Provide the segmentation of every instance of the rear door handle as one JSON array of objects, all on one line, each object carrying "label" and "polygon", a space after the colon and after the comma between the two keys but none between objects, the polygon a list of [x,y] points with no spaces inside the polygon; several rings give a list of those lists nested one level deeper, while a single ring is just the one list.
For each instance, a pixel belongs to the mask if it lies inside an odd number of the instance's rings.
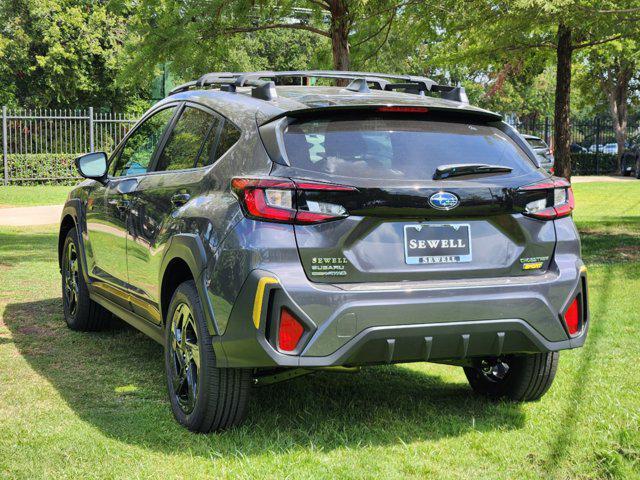
[{"label": "rear door handle", "polygon": [[183,206],[185,204],[190,200],[190,195],[187,193],[177,193],[172,196],[171,199],[172,204],[177,207]]}]

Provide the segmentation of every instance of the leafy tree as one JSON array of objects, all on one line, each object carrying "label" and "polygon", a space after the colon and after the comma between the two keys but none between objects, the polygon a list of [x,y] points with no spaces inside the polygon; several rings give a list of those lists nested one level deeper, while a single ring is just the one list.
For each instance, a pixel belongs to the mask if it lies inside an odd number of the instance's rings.
[{"label": "leafy tree", "polygon": [[[250,55],[257,47],[245,43],[266,38],[268,44],[277,41],[284,45],[281,58],[285,64],[296,63],[308,68],[311,59],[318,66],[332,65],[336,70],[348,70],[352,65],[352,47],[359,49],[358,64],[364,65],[381,53],[388,53],[382,49],[392,43],[400,44],[400,28],[410,24],[408,17],[418,20],[411,6],[422,4],[416,0],[278,0],[210,0],[202,3],[185,0],[141,0],[133,30],[137,38],[132,64],[135,71],[136,65],[172,61],[182,65],[214,64],[223,66],[230,70],[246,65],[262,64],[260,60]],[[291,57],[290,53],[298,48],[295,42],[302,37],[313,43],[312,55],[306,58],[306,63]],[[255,35],[256,32],[276,32],[273,36]],[[262,58],[270,59],[266,52],[262,52]],[[405,39],[404,49],[411,44]],[[294,35],[303,31],[307,36]],[[330,51],[330,60],[325,54]]]},{"label": "leafy tree", "polygon": [[640,0],[470,0],[466,2],[450,1],[451,14],[443,29],[449,39],[449,44],[457,46],[457,51],[465,57],[478,59],[484,57],[493,62],[499,58],[506,64],[515,57],[522,57],[528,51],[553,52],[555,56],[556,72],[555,99],[555,169],[558,175],[570,177],[570,98],[573,55],[579,50],[605,44],[623,38],[633,38],[639,36]]},{"label": "leafy tree", "polygon": [[110,12],[104,3],[85,0],[0,0],[0,18],[4,19],[0,27],[0,100],[7,104],[33,107],[66,108],[77,108],[92,105],[121,109],[132,95],[139,93],[139,88],[119,87],[114,80],[119,69],[118,54],[126,40],[126,30],[123,19]]},{"label": "leafy tree", "polygon": [[620,39],[604,45],[596,46],[583,54],[578,69],[578,86],[595,104],[604,97],[612,120],[618,146],[618,165],[619,169],[627,138],[628,112],[632,100],[637,100],[640,83],[640,43],[632,39]]}]

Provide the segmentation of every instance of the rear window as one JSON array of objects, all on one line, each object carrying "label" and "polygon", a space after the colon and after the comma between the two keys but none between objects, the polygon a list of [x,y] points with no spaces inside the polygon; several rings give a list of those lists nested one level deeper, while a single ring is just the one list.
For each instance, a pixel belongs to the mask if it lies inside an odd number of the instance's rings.
[{"label": "rear window", "polygon": [[540,149],[544,149],[548,148],[547,144],[542,140],[537,138],[526,138],[527,142],[531,145],[532,148]]},{"label": "rear window", "polygon": [[491,125],[392,117],[346,117],[342,116],[299,121],[289,124],[284,131],[285,149],[292,167],[305,170],[347,177],[385,179],[431,179],[437,167],[442,165],[479,163],[511,167],[514,174],[521,174],[536,169],[530,159],[505,132]]}]

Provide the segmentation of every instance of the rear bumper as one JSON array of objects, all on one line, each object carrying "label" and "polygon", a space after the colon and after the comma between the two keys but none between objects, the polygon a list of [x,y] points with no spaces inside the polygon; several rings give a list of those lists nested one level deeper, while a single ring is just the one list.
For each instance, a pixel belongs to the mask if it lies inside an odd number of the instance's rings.
[{"label": "rear bumper", "polygon": [[[221,366],[254,368],[265,367],[322,367],[422,361],[462,362],[473,357],[497,356],[514,353],[530,353],[556,351],[580,347],[584,344],[588,328],[588,308],[584,308],[584,319],[581,334],[570,338],[561,319],[562,314],[573,299],[580,294],[586,299],[586,276],[579,261],[560,270],[537,276],[502,279],[499,284],[487,281],[427,282],[416,284],[335,286],[312,284],[290,269],[279,273],[254,270],[244,284],[232,310],[227,329],[214,345]],[[295,354],[285,354],[279,351],[274,337],[280,310],[284,306],[293,312],[305,326],[305,333]],[[278,280],[274,282],[259,281],[267,277]]]}]

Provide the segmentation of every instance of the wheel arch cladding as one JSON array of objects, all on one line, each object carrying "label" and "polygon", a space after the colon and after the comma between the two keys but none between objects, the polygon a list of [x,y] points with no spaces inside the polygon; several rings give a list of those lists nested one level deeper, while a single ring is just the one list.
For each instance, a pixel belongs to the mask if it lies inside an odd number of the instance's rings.
[{"label": "wheel arch cladding", "polygon": [[160,295],[160,309],[164,320],[173,294],[178,285],[186,280],[193,279],[205,314],[208,330],[211,335],[219,335],[211,303],[207,295],[203,272],[206,266],[206,253],[201,238],[193,234],[178,234],[172,237],[162,262],[159,281],[161,286]]},{"label": "wheel arch cladding", "polygon": [[161,288],[161,307],[162,319],[166,318],[169,305],[172,297],[179,285],[185,281],[195,279],[194,275],[186,261],[180,257],[173,257],[166,266],[162,279]]},{"label": "wheel arch cladding", "polygon": [[64,215],[64,216],[60,224],[59,234],[58,241],[58,260],[59,266],[61,269],[62,255],[64,245],[68,232],[72,229],[76,227],[76,223],[75,219],[72,214],[68,213]]}]

